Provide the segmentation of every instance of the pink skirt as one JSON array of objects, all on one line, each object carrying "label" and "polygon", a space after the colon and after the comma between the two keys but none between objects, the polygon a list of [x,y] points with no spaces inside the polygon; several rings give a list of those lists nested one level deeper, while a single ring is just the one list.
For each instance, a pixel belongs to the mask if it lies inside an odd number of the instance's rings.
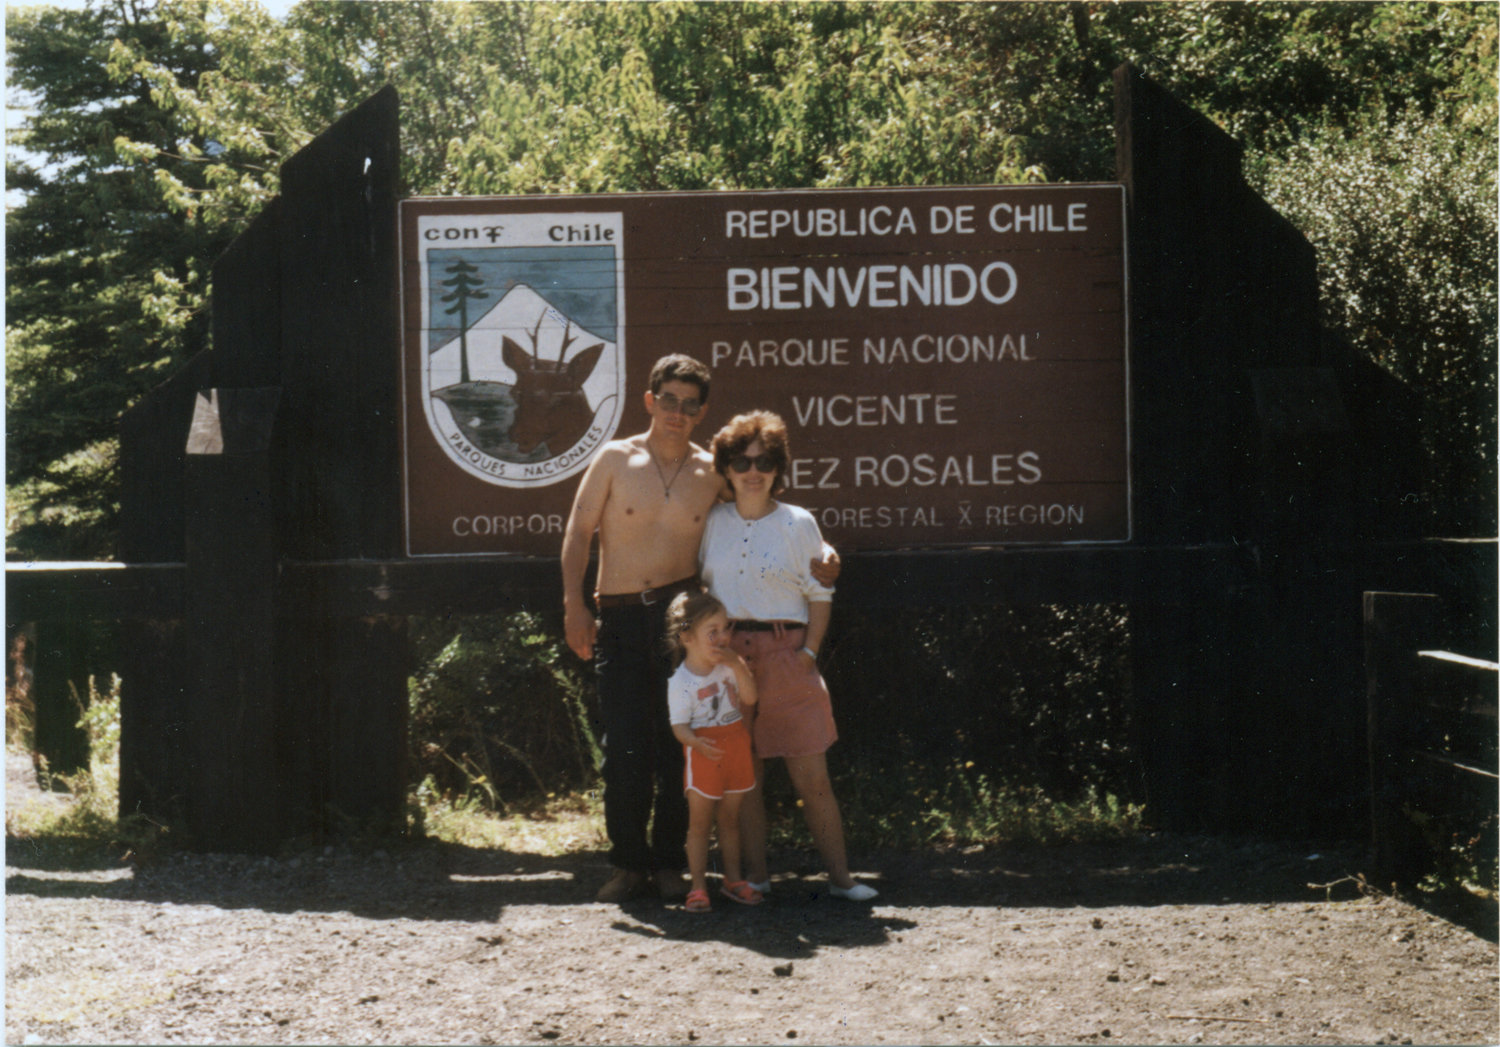
[{"label": "pink skirt", "polygon": [[744,710],[750,715],[755,756],[762,758],[796,757],[823,753],[838,739],[826,683],[816,668],[809,670],[800,652],[805,642],[806,627],[798,625],[771,631],[735,630],[731,646],[745,658],[757,685],[757,704]]}]

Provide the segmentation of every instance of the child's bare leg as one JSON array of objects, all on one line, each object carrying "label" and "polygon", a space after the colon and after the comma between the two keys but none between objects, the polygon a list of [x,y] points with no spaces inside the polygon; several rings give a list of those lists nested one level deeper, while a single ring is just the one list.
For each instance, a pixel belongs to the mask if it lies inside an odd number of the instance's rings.
[{"label": "child's bare leg", "polygon": [[757,758],[753,760],[756,782],[752,790],[744,794],[740,809],[740,835],[739,842],[745,864],[746,878],[754,883],[765,883],[769,879],[767,861],[767,822],[763,796],[765,765],[762,759]]},{"label": "child's bare leg", "polygon": [[720,802],[690,790],[686,792],[689,811],[689,825],[686,841],[686,848],[693,890],[707,890],[706,878],[708,863],[709,840],[716,809]]},{"label": "child's bare leg", "polygon": [[787,757],[785,762],[794,787],[803,804],[805,820],[814,842],[828,869],[830,882],[839,887],[848,888],[854,885],[848,869],[840,810],[832,791],[824,753],[798,757]]},{"label": "child's bare leg", "polygon": [[723,877],[726,884],[739,882],[741,878],[741,858],[740,821],[743,793],[727,793],[720,802],[717,815],[718,837],[723,863]]}]

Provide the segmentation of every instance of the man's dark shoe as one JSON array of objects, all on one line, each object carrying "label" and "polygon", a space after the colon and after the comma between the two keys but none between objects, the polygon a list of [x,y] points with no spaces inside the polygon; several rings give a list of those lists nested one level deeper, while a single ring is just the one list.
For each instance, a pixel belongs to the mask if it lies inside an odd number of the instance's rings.
[{"label": "man's dark shoe", "polygon": [[689,891],[690,883],[679,870],[659,870],[654,875],[655,885],[661,898],[667,900],[675,900],[685,898]]},{"label": "man's dark shoe", "polygon": [[596,896],[596,901],[604,903],[617,903],[641,896],[650,889],[650,880],[645,872],[619,869],[615,871],[610,880],[603,885]]}]

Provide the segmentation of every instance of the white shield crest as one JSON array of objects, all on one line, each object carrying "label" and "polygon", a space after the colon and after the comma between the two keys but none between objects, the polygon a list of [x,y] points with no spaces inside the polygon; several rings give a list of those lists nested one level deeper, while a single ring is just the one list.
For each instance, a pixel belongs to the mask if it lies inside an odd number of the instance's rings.
[{"label": "white shield crest", "polygon": [[620,424],[624,375],[623,219],[619,214],[556,214],[425,218],[419,226],[423,323],[422,397],[429,426],[450,459],[471,475],[505,487],[544,486],[578,474]]}]

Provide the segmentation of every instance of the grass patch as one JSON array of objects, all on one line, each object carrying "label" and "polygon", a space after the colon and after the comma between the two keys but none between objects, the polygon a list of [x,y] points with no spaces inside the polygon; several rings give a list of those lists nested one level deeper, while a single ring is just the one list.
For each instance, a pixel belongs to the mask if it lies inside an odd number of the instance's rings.
[{"label": "grass patch", "polygon": [[410,806],[414,833],[470,848],[491,849],[546,856],[558,856],[574,852],[604,850],[609,846],[604,830],[601,792],[597,788],[544,794],[509,803],[505,812],[497,813],[475,798],[444,799],[427,780],[413,792]]},{"label": "grass patch", "polygon": [[28,846],[35,859],[53,867],[70,867],[98,863],[101,852],[138,853],[160,848],[166,829],[138,815],[123,820],[118,817],[119,797],[120,678],[112,675],[105,685],[96,677],[88,678],[89,700],[86,708],[78,695],[74,696],[81,710],[79,725],[88,733],[90,760],[89,768],[71,775],[49,775],[43,766],[37,777],[43,792],[6,811],[6,835],[10,846]]},{"label": "grass patch", "polygon": [[[1491,905],[1500,897],[1500,853],[1496,839],[1500,816],[1493,812],[1481,818],[1473,811],[1456,812],[1452,819],[1429,819],[1423,827],[1439,857],[1435,868],[1418,885],[1418,890],[1428,895],[1438,896],[1463,892]],[[1448,820],[1466,822],[1465,828],[1456,830],[1443,824]],[[1459,819],[1462,814],[1468,814],[1467,819]]]},{"label": "grass patch", "polygon": [[[1090,788],[1071,800],[1054,799],[1035,787],[998,784],[965,762],[935,767],[915,761],[896,767],[876,767],[871,761],[840,765],[831,760],[835,793],[839,796],[850,851],[882,849],[908,850],[1005,842],[1053,844],[1127,839],[1143,831],[1143,808]],[[505,813],[495,813],[477,799],[446,799],[427,781],[412,796],[413,823],[432,838],[472,848],[489,848],[547,856],[607,849],[600,789],[592,788],[509,801]],[[779,762],[770,762],[766,799],[772,850],[813,850],[813,845],[802,818],[797,799]]]},{"label": "grass patch", "polygon": [[[1001,781],[968,761],[930,762],[904,756],[886,760],[880,753],[834,751],[829,761],[851,851],[1023,842],[1048,844],[1128,838],[1142,830],[1142,808],[1090,787],[1073,797],[1053,797],[1034,785]],[[408,808],[412,838],[428,837],[464,846],[547,856],[608,849],[603,827],[602,792],[597,782],[581,787],[556,786],[554,791],[498,790],[493,780],[476,768],[459,767],[458,788],[443,787],[430,775],[411,791]],[[58,780],[68,794],[47,791],[7,813],[7,835],[14,844],[29,844],[52,863],[89,862],[103,851],[149,853],[167,845],[166,829],[139,817],[118,819],[119,679],[113,677],[101,691],[91,679],[90,698],[80,721],[90,737],[90,769]],[[812,845],[784,769],[774,760],[768,768],[767,805],[773,849],[809,849]]]},{"label": "grass patch", "polygon": [[[1004,782],[978,770],[971,760],[932,765],[913,758],[888,764],[865,754],[843,760],[830,757],[830,775],[844,815],[846,837],[851,851],[884,848],[903,850],[1009,842],[1052,844],[1126,839],[1143,831],[1143,805],[1129,803],[1089,786],[1076,797],[1056,797],[1033,785]],[[798,802],[783,770],[772,764],[766,788],[772,846],[809,848],[812,844],[797,807]]]},{"label": "grass patch", "polygon": [[[85,708],[79,695],[73,695],[81,710],[80,725],[89,733],[90,767],[73,775],[49,775],[43,760],[37,776],[43,793],[26,799],[16,810],[7,810],[6,821],[7,837],[24,840],[35,836],[77,841],[81,847],[115,838],[117,823],[119,771],[119,677],[113,675],[103,691],[94,677],[89,678],[89,702]],[[29,723],[18,727],[17,734],[23,739],[29,736]]]}]

